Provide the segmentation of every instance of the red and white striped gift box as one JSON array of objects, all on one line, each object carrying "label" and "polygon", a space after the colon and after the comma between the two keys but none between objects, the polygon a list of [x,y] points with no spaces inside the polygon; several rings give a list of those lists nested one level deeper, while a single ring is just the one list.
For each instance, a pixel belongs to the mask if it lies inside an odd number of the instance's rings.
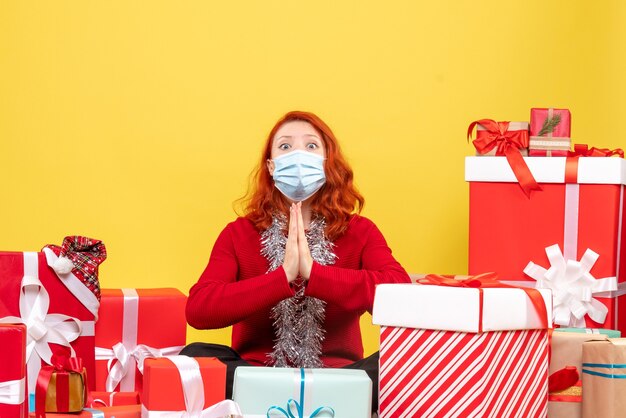
[{"label": "red and white striped gift box", "polygon": [[[541,321],[522,289],[481,289],[399,284],[377,286],[373,321],[381,326],[379,404],[381,418],[412,417],[545,417],[547,413],[548,380],[548,329],[542,328]],[[550,292],[541,291],[548,313],[548,323],[551,323]]]}]

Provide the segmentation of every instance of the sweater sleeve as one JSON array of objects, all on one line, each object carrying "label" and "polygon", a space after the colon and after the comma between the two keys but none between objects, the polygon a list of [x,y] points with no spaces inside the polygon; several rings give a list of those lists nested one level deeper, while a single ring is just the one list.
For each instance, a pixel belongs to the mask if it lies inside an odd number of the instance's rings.
[{"label": "sweater sleeve", "polygon": [[354,251],[361,250],[360,269],[357,270],[337,267],[330,265],[325,266],[314,262],[306,292],[309,295],[337,305],[347,311],[372,311],[375,288],[379,283],[410,283],[410,278],[404,269],[394,258],[382,234],[374,224],[369,221],[367,230],[355,235],[354,240],[365,240],[361,245],[354,245]]},{"label": "sweater sleeve", "polygon": [[[273,306],[278,302],[294,294],[289,286],[284,271],[281,267],[269,273],[239,281],[240,262],[246,262],[238,259],[235,249],[236,242],[233,238],[232,223],[221,232],[215,243],[207,266],[198,281],[190,290],[186,308],[186,314],[187,322],[193,327],[199,329],[215,329],[230,326],[247,318],[260,310]],[[241,238],[238,242],[246,242]]]}]

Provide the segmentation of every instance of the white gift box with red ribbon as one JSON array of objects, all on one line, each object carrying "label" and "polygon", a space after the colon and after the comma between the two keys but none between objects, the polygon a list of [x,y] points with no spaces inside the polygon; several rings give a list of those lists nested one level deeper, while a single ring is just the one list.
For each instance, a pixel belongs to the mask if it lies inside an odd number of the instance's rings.
[{"label": "white gift box with red ribbon", "polygon": [[184,310],[187,297],[176,289],[165,288],[149,289],[126,289],[102,289],[101,318],[96,327],[96,346],[95,350],[96,362],[96,390],[111,392],[116,390],[141,392],[141,387],[144,361],[148,358],[156,358],[178,354],[186,343],[186,323]]}]

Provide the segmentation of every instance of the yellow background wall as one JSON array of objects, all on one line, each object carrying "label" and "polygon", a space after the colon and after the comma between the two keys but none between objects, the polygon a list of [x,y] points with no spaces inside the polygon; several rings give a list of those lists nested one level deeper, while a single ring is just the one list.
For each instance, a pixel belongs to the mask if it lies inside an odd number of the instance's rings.
[{"label": "yellow background wall", "polygon": [[[234,216],[231,203],[245,192],[247,177],[258,158],[262,142],[275,121],[287,111],[297,109],[315,111],[333,127],[355,171],[357,184],[367,199],[364,214],[379,224],[396,256],[409,272],[465,273],[467,261],[468,188],[463,179],[463,157],[474,152],[464,139],[467,125],[475,119],[528,120],[531,106],[569,107],[573,113],[573,140],[610,148],[624,146],[622,125],[626,111],[625,2],[618,0],[591,2],[557,0],[346,1],[258,1],[236,2],[196,1],[1,1],[0,5],[0,248],[4,250],[39,250],[45,243],[60,243],[67,234],[82,234],[104,240],[110,257],[101,267],[102,287],[176,287],[186,292],[205,268],[215,237]],[[189,331],[189,339],[229,343],[229,331]],[[377,350],[376,330],[365,316],[366,353]]]}]

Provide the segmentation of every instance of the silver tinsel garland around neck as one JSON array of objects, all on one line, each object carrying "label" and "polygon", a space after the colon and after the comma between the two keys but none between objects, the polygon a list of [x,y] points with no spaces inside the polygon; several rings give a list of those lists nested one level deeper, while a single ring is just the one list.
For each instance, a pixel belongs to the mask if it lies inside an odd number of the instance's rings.
[{"label": "silver tinsel garland around neck", "polygon": [[[304,295],[306,282],[298,278],[294,283],[296,292],[294,296],[283,300],[274,306],[271,311],[276,337],[273,352],[268,354],[269,359],[268,364],[278,367],[317,368],[324,366],[320,359],[322,342],[324,338],[324,330],[322,326],[325,315],[325,302],[319,299]],[[287,218],[283,215],[275,215],[271,226],[261,234],[262,254],[269,262],[268,272],[276,269],[283,264],[287,239]],[[313,260],[322,265],[334,264],[336,257],[333,251],[334,244],[327,239],[324,233],[325,227],[325,218],[318,216],[314,216],[306,235]]]}]

